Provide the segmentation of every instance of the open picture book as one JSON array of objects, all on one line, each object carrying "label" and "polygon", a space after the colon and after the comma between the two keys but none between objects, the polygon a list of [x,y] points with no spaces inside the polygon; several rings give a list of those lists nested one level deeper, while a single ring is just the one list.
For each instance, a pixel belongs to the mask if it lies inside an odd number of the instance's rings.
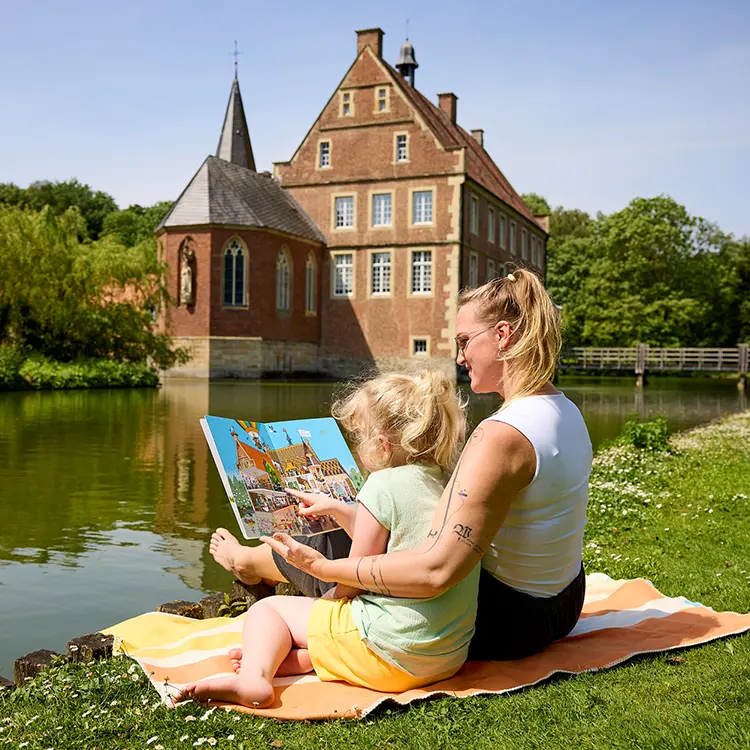
[{"label": "open picture book", "polygon": [[207,416],[200,423],[244,538],[251,539],[281,531],[293,535],[314,535],[338,528],[338,524],[328,516],[302,518],[298,513],[299,500],[287,493],[287,489],[326,493],[344,502],[354,502],[364,480],[334,419],[323,418],[264,423]]}]

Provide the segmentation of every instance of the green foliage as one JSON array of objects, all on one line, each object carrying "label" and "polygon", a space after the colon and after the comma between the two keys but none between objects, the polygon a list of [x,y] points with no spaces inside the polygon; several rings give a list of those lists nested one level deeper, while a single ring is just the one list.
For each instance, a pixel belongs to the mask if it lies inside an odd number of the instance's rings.
[{"label": "green foliage", "polygon": [[520,196],[524,202],[534,215],[546,215],[551,213],[551,207],[545,198],[535,193],[525,193]]},{"label": "green foliage", "polygon": [[6,345],[0,345],[0,390],[15,390],[24,387],[24,382],[20,372],[25,356],[21,349],[17,347]]},{"label": "green foliage", "polygon": [[22,189],[11,183],[0,184],[0,204],[4,204],[39,211],[48,206],[53,215],[61,215],[72,207],[78,207],[85,224],[78,227],[82,238],[96,239],[100,236],[105,219],[109,214],[118,210],[114,199],[109,195],[101,191],[94,191],[87,185],[82,184],[76,179],[61,182],[39,181],[32,183],[27,189]]},{"label": "green foliage", "polygon": [[146,208],[135,204],[123,210],[110,213],[104,218],[102,233],[111,236],[118,242],[127,247],[132,247],[151,239],[156,228],[172,205],[170,201],[163,201]]},{"label": "green foliage", "polygon": [[363,486],[365,481],[362,475],[356,466],[352,466],[349,471],[349,475],[351,479],[355,489],[358,492]]},{"label": "green foliage", "polygon": [[658,451],[662,452],[669,451],[669,431],[666,419],[660,415],[653,419],[643,421],[636,415],[632,415],[623,426],[619,440],[621,444],[633,446],[634,448],[651,451]]},{"label": "green foliage", "polygon": [[109,358],[120,361],[137,362],[152,361],[157,367],[167,367],[176,362],[185,360],[185,353],[172,347],[171,339],[157,327],[155,311],[169,308],[169,298],[163,281],[164,267],[157,261],[153,238],[128,249],[109,236],[93,242],[78,240],[86,229],[79,209],[71,208],[58,217],[47,207],[40,212],[0,205],[0,341],[27,347],[50,358],[64,362],[82,358]]},{"label": "green foliage", "polygon": [[121,362],[104,359],[85,359],[63,363],[54,361],[36,354],[24,361],[18,373],[27,387],[37,389],[109,388],[118,387],[156,387],[159,381],[158,374],[154,369],[143,363]]},{"label": "green foliage", "polygon": [[637,198],[621,211],[592,220],[585,212],[557,208],[551,214],[547,264],[547,287],[556,303],[562,305],[566,346],[631,346],[641,342],[656,346],[733,346],[750,336],[750,244],[747,239],[736,241],[700,218],[694,217],[667,195],[649,199]]},{"label": "green foliage", "polygon": [[224,603],[219,606],[217,613],[219,617],[234,617],[247,611],[249,607],[249,603],[247,599],[243,599],[232,601],[228,593],[224,593]]}]

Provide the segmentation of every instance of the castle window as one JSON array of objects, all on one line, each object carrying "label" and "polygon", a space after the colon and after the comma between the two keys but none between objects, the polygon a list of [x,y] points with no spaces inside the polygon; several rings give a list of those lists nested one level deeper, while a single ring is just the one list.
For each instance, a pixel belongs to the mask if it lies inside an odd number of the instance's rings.
[{"label": "castle window", "polygon": [[422,338],[412,337],[412,354],[415,356],[427,356],[429,352],[428,351],[428,341],[426,338]]},{"label": "castle window", "polygon": [[499,219],[499,231],[498,229],[500,247],[504,249],[507,247],[506,238],[506,219],[504,214],[500,214]]},{"label": "castle window", "polygon": [[477,234],[479,230],[479,199],[473,195],[471,196],[470,215],[470,230],[472,234]]},{"label": "castle window", "polygon": [[227,245],[223,255],[223,306],[243,306],[247,305],[246,296],[246,252],[238,239],[232,239]]},{"label": "castle window", "polygon": [[319,168],[326,168],[330,167],[330,154],[331,146],[330,141],[321,141],[319,145]]},{"label": "castle window", "polygon": [[336,229],[347,228],[352,228],[354,225],[354,196],[335,197],[335,225]]},{"label": "castle window", "polygon": [[353,256],[350,252],[333,255],[333,296],[338,297],[349,297],[353,295]]},{"label": "castle window", "polygon": [[313,253],[309,252],[305,270],[305,312],[308,314],[317,314],[317,264]]},{"label": "castle window", "polygon": [[516,225],[515,221],[510,223],[509,238],[510,250],[512,255],[517,255],[516,232]]},{"label": "castle window", "polygon": [[276,309],[283,312],[287,312],[291,310],[291,283],[292,279],[291,266],[291,260],[289,256],[289,251],[285,248],[281,248],[278,253],[277,257],[276,272]]},{"label": "castle window", "polygon": [[392,222],[392,197],[391,193],[386,193],[382,194],[374,194],[372,197],[372,227],[385,226],[391,226]]},{"label": "castle window", "polygon": [[491,206],[488,210],[488,226],[487,239],[489,243],[494,243],[495,239],[495,210]]},{"label": "castle window", "polygon": [[377,111],[382,112],[387,111],[388,107],[388,88],[379,88],[377,91]]},{"label": "castle window", "polygon": [[391,252],[374,252],[371,256],[371,295],[385,295],[390,294],[391,288]]},{"label": "castle window", "polygon": [[400,134],[396,136],[396,143],[395,147],[396,153],[396,162],[408,162],[407,134]]},{"label": "castle window", "polygon": [[427,190],[423,191],[414,191],[412,201],[412,224],[416,225],[423,224],[431,224],[433,220],[433,194],[432,190]]},{"label": "castle window", "polygon": [[487,264],[487,282],[489,282],[496,277],[496,266],[495,261],[490,259]]},{"label": "castle window", "polygon": [[412,294],[429,294],[432,290],[432,255],[430,250],[424,251],[414,251],[412,254],[412,270],[411,290]]},{"label": "castle window", "polygon": [[342,92],[341,99],[341,116],[349,116],[353,115],[353,107],[352,96],[351,92]]},{"label": "castle window", "polygon": [[526,230],[522,230],[521,237],[521,256],[524,261],[528,260],[528,238]]},{"label": "castle window", "polygon": [[478,257],[476,253],[472,252],[469,258],[469,287],[474,288],[478,286]]}]

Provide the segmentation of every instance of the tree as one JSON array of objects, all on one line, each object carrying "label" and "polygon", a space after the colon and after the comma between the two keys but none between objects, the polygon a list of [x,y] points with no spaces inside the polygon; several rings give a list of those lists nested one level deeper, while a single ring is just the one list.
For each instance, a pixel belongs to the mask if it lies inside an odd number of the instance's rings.
[{"label": "tree", "polygon": [[173,348],[171,338],[157,327],[155,311],[169,308],[170,301],[164,282],[164,268],[157,260],[151,239],[128,249],[110,237],[91,242],[78,239],[86,232],[84,219],[79,209],[73,207],[57,217],[49,206],[40,212],[8,206],[0,207],[0,340],[33,350],[60,361],[68,361],[81,357],[106,358],[136,362],[150,361],[163,368],[185,359],[184,351]]},{"label": "tree", "polygon": [[551,207],[545,198],[535,193],[525,193],[520,196],[527,207],[531,210],[534,215],[547,215],[551,213]]},{"label": "tree", "polygon": [[357,492],[361,489],[364,484],[364,479],[362,475],[356,466],[352,466],[349,471],[349,475],[351,480],[354,487]]},{"label": "tree", "polygon": [[112,212],[105,217],[103,224],[102,233],[111,236],[127,247],[133,247],[142,241],[151,239],[156,228],[172,205],[170,201],[161,201],[149,207],[145,207],[135,204],[121,211]]},{"label": "tree", "polygon": [[87,185],[81,184],[76,178],[61,182],[39,181],[32,183],[27,189],[22,189],[12,184],[0,184],[0,203],[41,211],[47,205],[54,215],[60,215],[72,207],[78,207],[84,220],[84,229],[80,230],[82,239],[96,239],[100,236],[105,216],[119,209],[110,195],[101,191],[94,191]]}]

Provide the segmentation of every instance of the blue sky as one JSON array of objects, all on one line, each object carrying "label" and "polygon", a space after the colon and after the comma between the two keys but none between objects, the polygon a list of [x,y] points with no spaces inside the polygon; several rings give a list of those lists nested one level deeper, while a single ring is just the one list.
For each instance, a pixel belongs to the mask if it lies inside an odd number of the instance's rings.
[{"label": "blue sky", "polygon": [[355,56],[355,29],[379,26],[386,32],[384,55],[395,63],[408,17],[418,62],[416,86],[434,101],[439,91],[458,94],[458,120],[466,128],[484,128],[486,148],[519,192],[536,191],[554,204],[610,213],[623,207],[634,197],[668,193],[695,213],[738,235],[750,233],[750,3],[741,0],[621,2],[571,0],[430,2],[382,0],[378,3],[306,2],[226,2],[27,0],[0,4],[0,180],[25,186],[35,179],[78,179],[113,195],[120,206],[176,198],[207,154],[215,151],[233,74],[232,41],[238,40],[240,83],[259,170],[290,157]]}]

